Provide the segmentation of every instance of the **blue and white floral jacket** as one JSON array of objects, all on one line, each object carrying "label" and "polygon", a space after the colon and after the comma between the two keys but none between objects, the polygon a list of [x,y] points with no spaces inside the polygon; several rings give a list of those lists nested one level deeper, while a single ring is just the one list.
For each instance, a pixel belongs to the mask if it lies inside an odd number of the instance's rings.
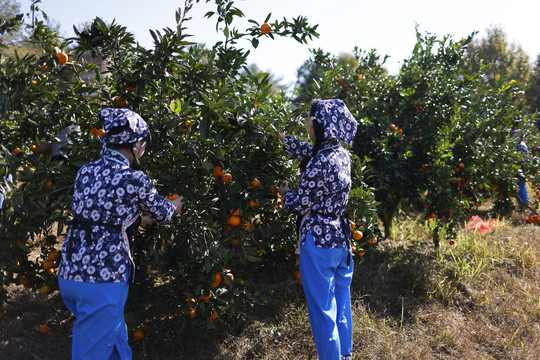
[{"label": "blue and white floral jacket", "polygon": [[[298,189],[286,191],[284,195],[284,206],[289,212],[305,216],[300,231],[299,245],[304,245],[308,233],[312,234],[316,246],[322,248],[341,248],[346,247],[350,240],[350,224],[347,217],[346,209],[351,188],[351,163],[349,153],[334,138],[334,143],[328,141],[323,143],[319,151],[308,163],[301,177]],[[288,136],[284,138],[285,150],[298,159],[310,154],[313,148],[312,144]]]},{"label": "blue and white floral jacket", "polygon": [[158,194],[158,191],[148,175],[131,168],[127,159],[117,151],[106,148],[102,153],[101,158],[82,167],[76,177],[72,206],[73,221],[68,230],[68,234],[62,248],[62,257],[58,275],[64,279],[73,281],[97,283],[112,282],[123,282],[133,278],[134,268],[127,232],[130,226],[137,227],[141,210],[150,215],[159,222],[170,222],[176,214],[175,206]]}]

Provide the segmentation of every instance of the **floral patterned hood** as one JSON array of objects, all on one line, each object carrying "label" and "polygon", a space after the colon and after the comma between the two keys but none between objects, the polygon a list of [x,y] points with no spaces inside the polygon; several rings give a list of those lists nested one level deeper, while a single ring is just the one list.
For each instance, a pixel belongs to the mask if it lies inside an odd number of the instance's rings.
[{"label": "floral patterned hood", "polygon": [[323,126],[324,130],[324,138],[333,137],[350,145],[352,143],[356,133],[358,123],[343,101],[339,99],[331,99],[329,100],[321,100],[316,106],[315,117],[317,122]]}]

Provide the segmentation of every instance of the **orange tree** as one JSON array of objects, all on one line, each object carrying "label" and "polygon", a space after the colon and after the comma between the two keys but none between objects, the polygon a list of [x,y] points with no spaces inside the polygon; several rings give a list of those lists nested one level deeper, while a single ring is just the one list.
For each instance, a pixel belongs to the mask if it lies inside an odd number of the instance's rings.
[{"label": "orange tree", "polygon": [[[453,236],[454,219],[494,196],[497,209],[511,209],[513,196],[516,192],[516,177],[521,159],[510,136],[512,130],[518,127],[528,131],[530,144],[538,143],[533,121],[517,107],[516,96],[520,90],[511,82],[501,81],[496,89],[491,88],[484,79],[483,75],[490,65],[485,65],[479,73],[472,73],[463,51],[473,36],[456,42],[449,36],[439,39],[431,35],[423,36],[417,32],[417,43],[410,58],[405,61],[398,75],[389,77],[383,67],[385,61],[374,51],[367,53],[356,48],[355,54],[360,66],[355,69],[337,66],[336,59],[316,62],[326,64],[326,71],[313,87],[312,93],[321,97],[336,96],[343,98],[361,123],[353,147],[356,154],[365,161],[370,173],[366,183],[375,189],[379,215],[384,225],[386,237],[390,234],[392,222],[400,206],[409,206],[426,213],[426,219],[432,222],[434,244],[438,246],[440,233],[444,227],[449,236]],[[538,163],[534,157],[528,157],[528,169],[533,185],[538,182]]]},{"label": "orange tree", "polygon": [[[257,301],[256,290],[244,285],[242,278],[278,268],[293,272],[296,237],[293,218],[284,212],[276,189],[282,179],[296,179],[297,171],[278,143],[266,130],[270,124],[299,134],[303,110],[291,108],[287,97],[272,90],[267,74],[251,74],[246,65],[248,51],[238,45],[243,41],[255,49],[264,41],[279,36],[289,36],[303,43],[317,35],[316,29],[303,18],[270,22],[270,15],[261,23],[251,19],[249,28],[241,31],[232,26],[244,14],[229,1],[216,1],[216,11],[210,13],[223,33],[223,40],[208,49],[190,42],[186,31],[187,15],[195,2],[189,0],[176,12],[177,28],[151,32],[155,48],[147,49],[136,45],[133,36],[118,23],[107,25],[97,17],[89,27],[64,41],[42,41],[43,54],[2,59],[0,70],[1,121],[2,143],[9,148],[0,161],[1,174],[14,174],[16,182],[9,192],[1,213],[0,242],[0,263],[3,285],[16,281],[33,288],[56,287],[55,270],[59,262],[54,251],[65,237],[65,220],[69,218],[72,188],[76,173],[87,162],[98,158],[103,132],[98,114],[100,106],[127,107],[139,112],[148,122],[153,136],[151,151],[142,159],[144,169],[154,179],[162,195],[182,194],[186,199],[183,214],[169,225],[151,226],[141,232],[132,245],[137,265],[136,283],[130,291],[126,317],[130,323],[142,322],[146,316],[140,303],[149,301],[147,290],[155,285],[172,312],[191,323],[208,325],[207,319],[214,319],[234,299]],[[76,125],[79,131],[71,133],[66,157],[50,157],[37,153],[41,139],[53,142],[67,125]],[[355,175],[355,203],[372,210],[373,200],[360,172]],[[35,33],[51,34],[45,25],[39,22]]]}]

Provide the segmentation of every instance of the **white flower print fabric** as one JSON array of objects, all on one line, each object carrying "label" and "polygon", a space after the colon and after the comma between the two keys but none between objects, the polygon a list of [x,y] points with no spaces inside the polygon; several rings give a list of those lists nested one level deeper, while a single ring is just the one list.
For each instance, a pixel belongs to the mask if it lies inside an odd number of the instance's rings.
[{"label": "white flower print fabric", "polygon": [[[338,143],[326,142],[312,159],[308,163],[304,172],[301,177],[297,191],[288,190],[284,195],[284,206],[290,212],[299,215],[309,214],[300,229],[300,245],[304,244],[308,231],[312,234],[316,246],[322,248],[345,248],[350,240],[350,229],[346,216],[346,209],[351,188],[351,168],[349,152]],[[286,151],[300,159],[304,156],[310,154],[312,149],[312,144],[287,136],[284,141]]]},{"label": "white flower print fabric", "polygon": [[141,210],[150,215],[160,222],[170,222],[176,214],[175,206],[158,194],[157,190],[149,176],[130,167],[127,159],[117,151],[110,149],[104,149],[101,158],[82,167],[79,171],[76,178],[72,203],[73,223],[70,227],[62,249],[62,258],[58,275],[66,280],[97,283],[106,282],[123,282],[128,280],[128,274],[133,272],[131,257],[124,242],[126,234],[122,230],[122,226],[127,227],[140,215]]}]

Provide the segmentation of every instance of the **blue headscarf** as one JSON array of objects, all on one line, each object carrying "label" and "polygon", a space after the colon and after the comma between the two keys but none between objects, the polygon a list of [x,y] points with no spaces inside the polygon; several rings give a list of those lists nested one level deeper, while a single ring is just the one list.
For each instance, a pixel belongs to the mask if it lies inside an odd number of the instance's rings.
[{"label": "blue headscarf", "polygon": [[[106,135],[102,140],[105,147],[110,147],[110,145],[131,144],[135,143],[138,141],[149,139],[150,135],[147,123],[142,118],[139,114],[131,110],[122,108],[101,108],[101,116],[103,121],[103,125]],[[110,133],[110,129],[124,127],[123,131],[116,133]]]},{"label": "blue headscarf", "polygon": [[316,104],[315,116],[316,120],[324,129],[324,138],[333,137],[350,145],[355,137],[358,123],[343,101],[339,99],[331,99],[329,100],[322,100]]}]

